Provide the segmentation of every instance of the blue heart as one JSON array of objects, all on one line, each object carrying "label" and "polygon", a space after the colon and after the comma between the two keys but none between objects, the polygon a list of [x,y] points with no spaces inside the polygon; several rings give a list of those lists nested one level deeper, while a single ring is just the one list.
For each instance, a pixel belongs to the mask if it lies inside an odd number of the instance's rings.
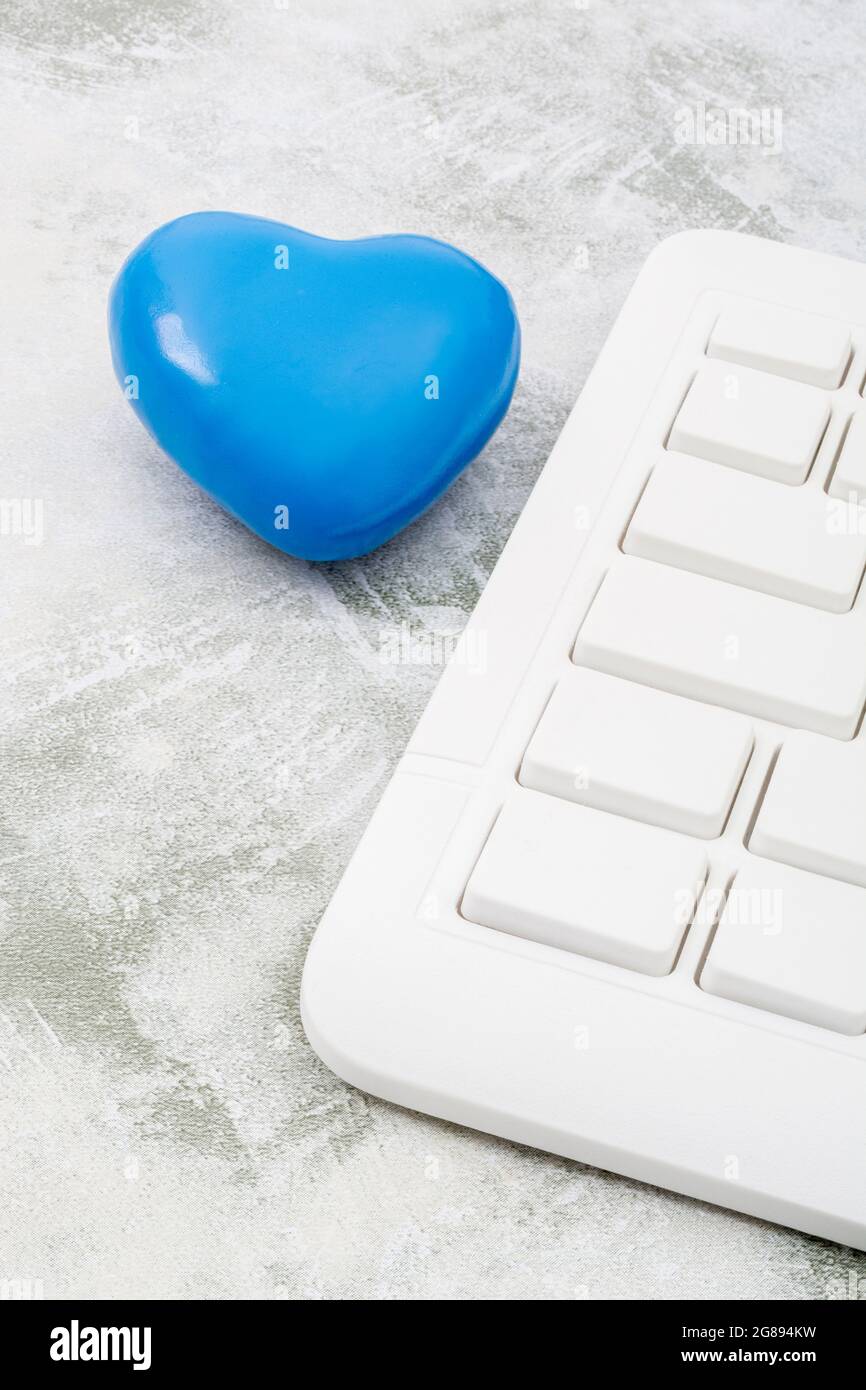
[{"label": "blue heart", "polygon": [[316,561],[363,555],[391,537],[427,509],[481,450],[507,411],[519,369],[520,331],[511,297],[503,284],[471,257],[444,243],[411,234],[344,241],[321,238],[273,221],[226,212],[201,212],[182,217],[154,231],[126,260],[110,292],[109,325],[114,369],[136,413],[160,446],[210,495],[264,539],[288,553]]}]

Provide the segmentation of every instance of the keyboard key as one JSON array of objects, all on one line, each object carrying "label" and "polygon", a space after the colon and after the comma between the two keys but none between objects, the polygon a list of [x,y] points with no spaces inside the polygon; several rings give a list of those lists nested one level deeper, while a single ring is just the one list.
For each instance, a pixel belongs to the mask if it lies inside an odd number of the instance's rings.
[{"label": "keyboard key", "polygon": [[572,667],[560,680],[529,745],[520,774],[521,783],[536,790],[646,822],[706,838],[720,835],[753,747],[751,724],[740,716],[581,667]]},{"label": "keyboard key", "polygon": [[764,478],[739,473],[709,462],[672,453],[659,457],[622,544],[626,552],[841,614],[853,604],[866,564],[866,533],[833,530],[828,524],[827,497],[817,489],[783,488]]},{"label": "keyboard key", "polygon": [[814,388],[743,367],[711,359],[700,367],[677,416],[668,441],[668,448],[790,484],[800,484],[806,479],[829,420],[830,411],[828,394]]},{"label": "keyboard key", "polygon": [[845,437],[840,455],[828,489],[832,496],[866,505],[866,409],[862,409],[853,416]]},{"label": "keyboard key", "polygon": [[787,377],[819,387],[833,389],[840,385],[851,356],[851,335],[847,326],[835,320],[756,301],[738,300],[725,307],[719,315],[707,347],[707,355]]},{"label": "keyboard key", "polygon": [[701,985],[707,992],[849,1035],[862,1034],[866,1028],[866,893],[863,889],[759,859],[748,862],[734,880],[701,976]]},{"label": "keyboard key", "polygon": [[748,846],[756,854],[866,887],[866,747],[860,742],[841,744],[805,735],[792,736],[781,749]]},{"label": "keyboard key", "polygon": [[839,616],[628,556],[620,556],[607,574],[580,629],[572,656],[576,663],[682,695],[842,739],[853,738],[866,700],[866,633],[860,612]]},{"label": "keyboard key", "polygon": [[504,805],[472,874],[463,899],[462,913],[469,920],[515,935],[651,975],[666,975],[672,967],[707,874],[707,858],[699,845],[668,831],[630,821],[532,791],[518,789]]}]

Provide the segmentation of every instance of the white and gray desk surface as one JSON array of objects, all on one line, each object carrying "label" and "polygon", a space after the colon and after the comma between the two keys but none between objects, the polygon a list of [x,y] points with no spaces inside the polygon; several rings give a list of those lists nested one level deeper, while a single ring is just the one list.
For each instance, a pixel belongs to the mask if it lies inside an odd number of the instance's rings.
[{"label": "white and gray desk surface", "polygon": [[[694,225],[736,229],[866,259],[866,13],[858,0],[651,0],[263,0],[241,5],[224,0],[7,0],[0,11],[3,318],[0,497],[41,503],[42,544],[31,544],[8,523],[0,540],[0,740],[0,1296],[39,1290],[47,1297],[513,1299],[866,1296],[866,1256],[410,1113],[358,1094],[333,1077],[308,1048],[298,1017],[299,980],[307,943],[437,677],[437,662],[471,610],[643,259],[663,236]],[[187,210],[217,207],[257,213],[338,238],[408,229],[449,239],[479,257],[512,286],[524,328],[523,375],[508,419],[482,456],[426,519],[366,560],[315,567],[276,554],[213,506],[144,435],[110,376],[105,329],[106,290],[123,256],[149,229]],[[782,122],[766,146],[682,143],[681,113],[700,106],[776,111]]]}]

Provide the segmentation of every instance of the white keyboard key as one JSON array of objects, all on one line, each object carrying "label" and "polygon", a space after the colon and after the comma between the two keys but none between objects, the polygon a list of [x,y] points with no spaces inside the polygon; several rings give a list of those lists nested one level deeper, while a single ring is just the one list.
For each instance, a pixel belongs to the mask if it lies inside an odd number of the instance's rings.
[{"label": "white keyboard key", "polygon": [[523,785],[607,811],[705,838],[720,835],[753,747],[751,724],[740,716],[582,667],[573,667],[561,677],[528,748],[519,777]]},{"label": "white keyboard key", "polygon": [[757,859],[748,862],[735,878],[701,976],[701,987],[710,993],[845,1034],[862,1034],[866,1028],[866,892],[861,888]]},{"label": "white keyboard key", "polygon": [[798,380],[818,387],[833,389],[840,385],[851,355],[851,337],[849,327],[835,320],[753,300],[738,300],[725,307],[719,315],[707,347],[707,355]]},{"label": "white keyboard key", "polygon": [[846,745],[806,735],[793,735],[782,747],[748,845],[753,853],[866,887],[866,745],[859,741]]},{"label": "white keyboard key", "polygon": [[823,391],[748,368],[710,359],[701,366],[678,413],[668,441],[668,448],[791,484],[800,484],[806,479],[829,420],[829,397]]},{"label": "white keyboard key", "polygon": [[839,613],[849,610],[853,603],[866,565],[866,532],[833,529],[829,524],[827,499],[819,489],[782,488],[764,478],[739,473],[710,462],[669,453],[658,460],[622,544],[625,552]]},{"label": "white keyboard key", "polygon": [[866,407],[853,416],[846,434],[838,461],[828,489],[832,496],[866,505]]},{"label": "white keyboard key", "polygon": [[665,975],[671,970],[707,873],[707,859],[700,846],[675,834],[520,788],[506,801],[473,872],[463,898],[462,913],[469,920],[509,933],[651,975]]},{"label": "white keyboard key", "polygon": [[573,656],[577,663],[693,698],[842,739],[853,738],[866,699],[866,632],[858,614],[834,615],[704,577],[627,556],[620,556],[607,574],[577,636]]}]

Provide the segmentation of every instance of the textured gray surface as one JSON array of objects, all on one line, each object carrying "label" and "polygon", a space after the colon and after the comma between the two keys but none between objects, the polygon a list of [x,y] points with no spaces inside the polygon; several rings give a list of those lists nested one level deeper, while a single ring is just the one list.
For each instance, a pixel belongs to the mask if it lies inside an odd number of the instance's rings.
[{"label": "textured gray surface", "polygon": [[[5,0],[0,13],[3,319],[0,495],[43,500],[44,544],[0,536],[3,704],[0,791],[0,1280],[40,1280],[46,1296],[397,1298],[830,1297],[866,1284],[866,1258],[821,1242],[403,1112],[347,1089],[307,1049],[297,1014],[299,976],[309,937],[437,676],[434,668],[381,662],[382,634],[407,621],[414,633],[457,630],[472,606],[644,256],[663,235],[695,224],[735,228],[863,258],[866,15],[859,1],[798,0],[652,0],[536,0],[291,0],[234,5],[221,1]],[[369,560],[315,569],[277,556],[220,513],[151,445],[118,394],[107,363],[103,304],[122,255],[155,224],[199,206],[259,212],[334,236],[414,229],[456,241],[512,285],[525,331],[524,371],[511,414],[484,455],[428,518]],[[698,101],[783,109],[782,149],[677,145],[674,112]]]}]

